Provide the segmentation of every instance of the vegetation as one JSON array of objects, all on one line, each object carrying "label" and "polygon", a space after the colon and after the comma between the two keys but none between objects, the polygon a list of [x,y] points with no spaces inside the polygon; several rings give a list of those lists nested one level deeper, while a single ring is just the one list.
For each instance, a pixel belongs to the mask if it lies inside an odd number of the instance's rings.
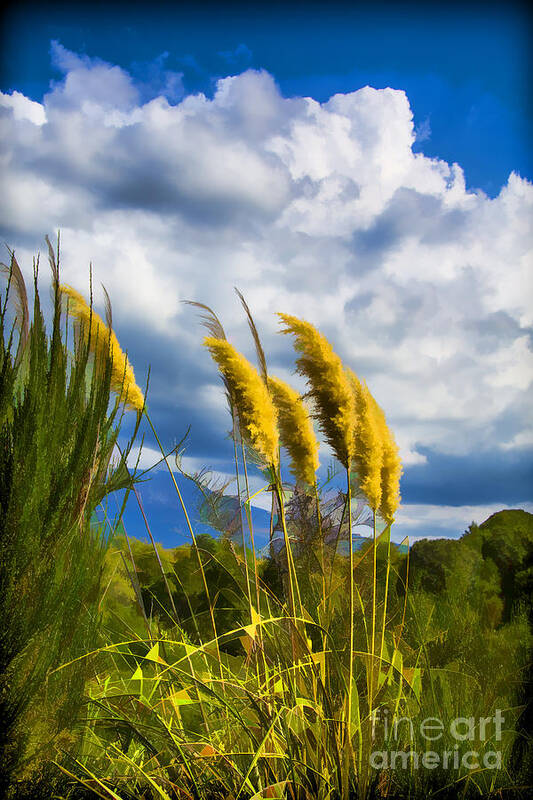
[{"label": "vegetation", "polygon": [[[100,580],[111,531],[107,524],[95,526],[91,522],[94,510],[103,504],[109,492],[130,484],[124,459],[110,466],[120,424],[118,403],[108,412],[112,387],[112,359],[102,350],[98,364],[91,362],[92,344],[77,332],[71,349],[67,348],[57,259],[50,246],[50,262],[53,278],[53,318],[51,334],[47,334],[37,287],[38,265],[34,265],[35,287],[33,313],[31,324],[25,285],[17,261],[12,254],[6,297],[0,308],[3,335],[0,340],[0,502],[1,506],[0,611],[2,620],[0,696],[2,724],[0,737],[1,785],[4,792],[13,774],[24,774],[25,765],[51,740],[74,741],[72,729],[83,701],[89,661],[76,671],[53,673],[66,659],[78,657],[96,644],[99,628]],[[7,331],[9,293],[13,293],[18,316]]]},{"label": "vegetation", "polygon": [[[233,439],[237,490],[211,485],[205,473],[184,477],[178,453],[164,451],[129,363],[113,331],[109,306],[105,323],[79,293],[60,284],[58,257],[50,247],[53,293],[52,328],[48,334],[40,306],[36,264],[32,323],[24,283],[14,255],[7,272],[7,291],[1,304],[0,485],[2,554],[0,595],[4,624],[1,642],[0,691],[5,727],[2,734],[2,791],[12,797],[194,798],[198,800],[280,798],[527,797],[532,762],[531,687],[533,516],[519,510],[498,513],[457,540],[417,541],[411,548],[391,542],[391,528],[399,501],[400,461],[392,432],[365,382],[344,366],[327,340],[310,323],[281,314],[285,333],[292,335],[298,355],[297,367],[309,385],[305,398],[271,374],[250,312],[241,296],[257,351],[259,370],[233,348],[213,310],[199,304],[209,335],[204,342],[219,369],[227,395]],[[192,541],[169,551],[154,542],[131,540],[105,498],[120,490],[124,505],[138,475],[125,467],[129,449],[117,451],[118,434],[125,412],[135,414],[134,437],[144,417],[159,445]],[[264,490],[273,496],[269,556],[256,551],[248,473],[253,469],[264,475]],[[197,535],[179,487],[186,478],[194,480],[202,496],[199,514],[219,536]],[[315,424],[330,445],[345,476],[344,488],[337,487],[336,467],[319,482]],[[373,535],[355,547],[354,521],[370,520]],[[282,481],[281,464],[287,457],[295,483]],[[440,736],[427,737],[428,718],[441,727]]]}]

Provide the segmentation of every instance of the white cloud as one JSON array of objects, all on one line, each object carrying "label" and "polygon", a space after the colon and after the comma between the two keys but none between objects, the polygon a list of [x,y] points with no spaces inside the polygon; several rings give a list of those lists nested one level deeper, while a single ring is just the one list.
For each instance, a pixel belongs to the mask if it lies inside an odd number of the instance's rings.
[{"label": "white cloud", "polygon": [[521,431],[517,434],[510,440],[506,442],[502,443],[502,449],[508,450],[525,447],[533,447],[533,429]]},{"label": "white cloud", "polygon": [[35,125],[42,126],[46,121],[46,115],[43,105],[28,98],[18,91],[14,91],[10,94],[0,92],[0,107],[10,109],[15,120],[19,121],[23,120],[27,120]]},{"label": "white cloud", "polygon": [[[423,538],[434,536],[461,535],[473,521],[479,525],[494,513],[511,508],[500,504],[468,505],[458,506],[415,504],[406,504],[401,506],[392,530],[395,541],[399,541],[408,534],[410,542]],[[533,503],[520,504],[520,508],[533,514]],[[424,535],[424,530],[429,532]]]},{"label": "white cloud", "polygon": [[[227,494],[237,493],[235,472],[230,471],[231,467],[224,459],[216,458],[211,458],[208,464],[198,457],[183,455],[180,460],[181,470],[188,475],[194,475],[201,472],[206,473],[212,487],[228,485]],[[146,446],[132,448],[128,458],[128,468],[133,469],[136,465],[139,470],[168,470],[162,458],[161,452]],[[248,483],[252,506],[259,509],[270,512],[272,503],[271,494],[268,490],[268,483],[262,476],[255,474],[248,474]],[[181,472],[176,465],[174,458],[170,457],[167,462],[173,473],[177,474]],[[241,497],[244,502],[245,496],[244,481],[241,486]]]},{"label": "white cloud", "polygon": [[128,73],[117,66],[113,66],[98,59],[93,59],[73,53],[65,48],[57,41],[52,41],[51,48],[52,63],[65,74],[63,82],[47,97],[46,103],[54,108],[71,109],[78,109],[89,118],[98,109],[106,110],[112,114],[116,109],[121,110],[131,109],[138,101],[139,94]]},{"label": "white cloud", "polygon": [[162,456],[161,452],[147,446],[143,445],[142,448],[139,446],[131,448],[127,461],[128,468],[133,470],[136,466],[138,470],[145,470],[154,468],[157,465],[162,468],[166,468],[162,460]]},{"label": "white cloud", "polygon": [[[345,360],[365,377],[392,421],[408,464],[423,463],[422,447],[458,454],[482,447],[520,447],[522,439],[512,439],[524,427],[522,399],[533,377],[530,330],[533,320],[531,276],[533,186],[513,173],[494,199],[466,188],[462,168],[412,152],[415,134],[409,100],[401,90],[364,88],[320,104],[309,98],[282,98],[270,74],[251,70],[219,81],[213,98],[192,95],[173,105],[161,96],[144,103],[133,78],[118,67],[72,54],[56,43],[52,55],[65,75],[37,105],[18,93],[1,97],[4,150],[2,157],[3,238],[14,248],[28,275],[34,248],[42,247],[43,234],[62,228],[64,280],[85,291],[89,260],[93,263],[95,286],[102,280],[112,296],[117,332],[128,331],[127,347],[139,373],[138,354],[158,357],[158,372],[152,375],[155,396],[162,402],[158,385],[178,386],[166,403],[185,402],[223,420],[224,398],[206,354],[200,350],[201,332],[182,299],[197,299],[214,307],[236,344],[252,356],[253,348],[232,286],[239,285],[253,310],[275,373],[289,369],[290,342],[275,336],[275,311],[282,310],[306,317],[324,330]],[[169,367],[178,361],[187,367],[187,385],[165,370],[165,353]],[[148,335],[154,346],[148,355],[140,345]]]},{"label": "white cloud", "polygon": [[[130,469],[136,468],[140,471],[154,469],[166,471],[168,468],[164,461],[161,451],[145,445],[132,447],[128,455],[127,464]],[[182,455],[180,459],[181,468],[186,473],[191,475],[204,470],[206,466],[201,459],[191,456]],[[173,474],[181,472],[176,465],[174,456],[170,455],[167,460]],[[224,463],[219,459],[215,458],[211,465],[212,470],[214,465],[218,465]],[[222,472],[216,472],[216,475],[222,475]]]}]

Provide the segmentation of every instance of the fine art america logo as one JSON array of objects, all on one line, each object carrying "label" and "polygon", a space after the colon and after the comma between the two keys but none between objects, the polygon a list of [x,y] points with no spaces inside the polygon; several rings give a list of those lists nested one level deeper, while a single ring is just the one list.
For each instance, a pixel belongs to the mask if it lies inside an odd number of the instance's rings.
[{"label": "fine art america logo", "polygon": [[[415,739],[415,727],[411,718],[407,717],[391,718],[388,709],[376,709],[372,716],[372,741],[376,740],[376,729],[378,725],[382,729],[383,737],[382,741],[388,743],[388,749],[373,750],[370,755],[370,765],[377,770],[388,769],[434,769],[438,767],[457,770],[462,769],[472,770],[501,768],[501,750],[485,748],[501,741],[503,717],[501,710],[497,709],[494,716],[476,719],[472,717],[457,717],[447,724],[437,717],[427,717],[418,726],[420,736],[428,748],[430,743],[438,742],[446,735],[448,746],[455,740],[452,749],[435,750],[426,748],[422,753],[412,749],[404,750],[391,748],[399,745],[400,736],[404,741],[407,737],[412,744]],[[466,749],[471,742],[472,749]]]}]

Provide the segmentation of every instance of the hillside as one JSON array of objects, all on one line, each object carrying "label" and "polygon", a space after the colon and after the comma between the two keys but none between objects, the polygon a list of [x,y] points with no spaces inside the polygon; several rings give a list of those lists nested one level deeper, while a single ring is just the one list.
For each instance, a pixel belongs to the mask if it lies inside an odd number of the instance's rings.
[{"label": "hillside", "polygon": [[531,599],[533,587],[533,514],[517,509],[499,511],[477,526],[474,522],[459,540],[442,539],[417,541],[411,549],[411,567],[414,585],[436,594],[446,592],[462,592],[466,600],[484,600],[487,614],[492,621],[509,621],[514,611],[521,607],[531,613]]}]

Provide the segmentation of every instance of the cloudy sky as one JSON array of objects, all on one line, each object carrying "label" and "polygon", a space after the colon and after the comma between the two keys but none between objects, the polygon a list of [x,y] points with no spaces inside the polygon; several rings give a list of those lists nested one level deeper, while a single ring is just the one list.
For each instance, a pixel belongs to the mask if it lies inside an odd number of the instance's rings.
[{"label": "cloudy sky", "polygon": [[[272,372],[303,386],[293,375],[291,342],[277,334],[276,310],[307,318],[328,336],[343,359],[365,378],[396,431],[405,466],[396,536],[458,536],[468,524],[506,506],[532,509],[531,500],[533,439],[530,390],[533,373],[532,213],[531,112],[528,93],[527,22],[514,4],[435,11],[425,19],[403,6],[373,6],[373,12],[342,6],[258,5],[249,13],[239,5],[182,7],[147,5],[67,6],[21,4],[6,15],[3,32],[0,107],[1,141],[1,235],[30,276],[33,255],[44,248],[44,235],[61,230],[63,280],[87,293],[89,261],[97,287],[103,281],[112,298],[115,328],[142,385],[151,366],[149,409],[166,445],[173,446],[191,425],[186,454],[189,469],[207,465],[223,474],[231,471],[228,415],[219,379],[201,343],[202,330],[186,299],[205,302],[218,312],[232,341],[252,359],[253,349],[234,286],[244,293],[262,336]],[[171,545],[184,532],[165,474],[159,471],[141,490],[157,537]],[[140,516],[131,508],[126,519],[132,533],[142,534]],[[149,465],[155,444],[148,438],[142,464]],[[323,472],[331,457],[322,449]]]}]

